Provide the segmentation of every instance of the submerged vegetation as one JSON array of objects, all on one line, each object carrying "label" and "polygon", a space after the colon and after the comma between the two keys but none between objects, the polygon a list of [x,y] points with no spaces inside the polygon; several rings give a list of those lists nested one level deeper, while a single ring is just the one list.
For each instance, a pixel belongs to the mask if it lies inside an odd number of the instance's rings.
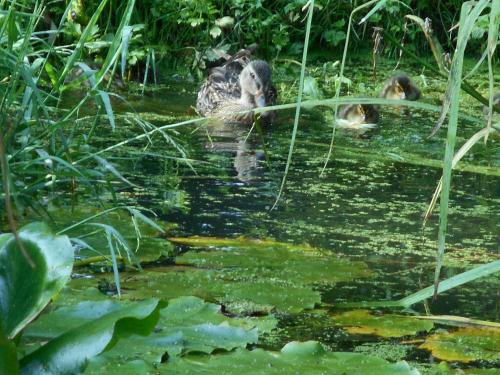
[{"label": "submerged vegetation", "polygon": [[[199,1],[23,0],[0,2],[0,151],[2,215],[0,219],[0,374],[137,373],[253,373],[324,372],[400,374],[496,373],[500,364],[498,246],[500,151],[498,140],[498,57],[500,0],[454,1],[422,2],[381,0],[361,1]],[[261,80],[245,115],[253,125],[245,127],[199,118],[195,113],[195,95],[209,68],[229,64],[243,56],[243,67],[251,57],[244,48],[259,43],[256,55],[269,61],[280,104],[269,108],[276,97],[274,88],[262,99]],[[275,123],[261,127],[270,113]],[[256,71],[241,69],[255,79]],[[240,83],[240,71],[231,80]]]}]

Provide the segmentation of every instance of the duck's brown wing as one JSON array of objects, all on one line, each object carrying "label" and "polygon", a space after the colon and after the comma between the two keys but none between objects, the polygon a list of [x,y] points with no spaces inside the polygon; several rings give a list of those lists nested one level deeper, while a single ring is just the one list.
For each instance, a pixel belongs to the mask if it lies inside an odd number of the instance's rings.
[{"label": "duck's brown wing", "polygon": [[239,82],[239,76],[241,69],[235,64],[231,64],[227,66],[217,67],[212,69],[208,77],[204,82],[198,93],[197,104],[197,110],[201,115],[206,116],[214,112],[221,103],[241,98],[241,88]]}]

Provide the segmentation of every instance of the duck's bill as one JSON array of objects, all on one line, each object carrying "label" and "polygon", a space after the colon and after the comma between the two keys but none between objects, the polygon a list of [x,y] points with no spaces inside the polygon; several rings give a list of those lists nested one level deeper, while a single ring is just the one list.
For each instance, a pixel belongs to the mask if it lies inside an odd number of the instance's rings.
[{"label": "duck's bill", "polygon": [[259,107],[266,107],[266,102],[265,97],[262,93],[261,95],[257,95],[255,98],[255,102],[258,108]]}]

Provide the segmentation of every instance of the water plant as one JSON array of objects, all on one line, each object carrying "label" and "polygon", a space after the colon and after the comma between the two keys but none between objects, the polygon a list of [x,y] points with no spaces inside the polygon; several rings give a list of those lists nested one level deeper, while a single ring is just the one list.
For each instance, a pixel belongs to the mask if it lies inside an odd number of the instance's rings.
[{"label": "water plant", "polygon": [[[390,336],[398,345],[430,351],[435,357],[455,362],[480,361],[493,368],[499,356],[489,353],[498,341],[496,324],[452,317],[419,317],[409,308],[419,304],[429,310],[429,298],[499,272],[500,263],[479,243],[476,256],[487,263],[470,269],[443,269],[450,211],[464,220],[450,204],[452,170],[459,170],[498,177],[497,159],[461,161],[499,131],[493,99],[500,10],[500,0],[439,2],[440,18],[432,27],[422,17],[434,6],[429,1],[410,6],[409,1],[336,2],[327,0],[257,2],[205,0],[145,1],[75,0],[47,2],[11,1],[0,3],[0,158],[3,210],[0,239],[0,308],[0,373],[107,373],[118,367],[133,373],[219,371],[270,370],[324,371],[338,368],[347,373],[358,373],[360,362],[371,373],[417,374],[414,365],[351,352],[354,344],[340,349],[336,340],[328,341],[329,349],[315,340],[326,332],[337,337]],[[184,108],[182,114],[139,115],[121,86],[127,81],[141,95],[155,95],[148,83],[161,80],[160,68],[177,67],[174,78],[198,79],[223,54],[256,41],[261,41],[261,55],[282,63],[289,102],[272,107],[276,111],[295,110],[293,125],[286,141],[257,128],[272,182],[254,190],[249,182],[234,181],[226,169],[216,178],[213,171],[233,161],[211,152],[217,139],[210,139],[211,146],[200,147],[189,127],[210,130]],[[337,143],[334,119],[340,104],[402,106],[420,114],[441,113],[433,132],[437,134],[448,117],[445,150],[436,142],[413,134],[400,141],[417,144],[426,154],[417,155],[400,148],[375,150],[386,141],[383,132],[366,141]],[[388,43],[385,53],[418,63],[424,84],[430,72],[448,81],[443,101],[416,102],[344,96],[343,92],[376,92],[376,82],[361,83],[349,75],[350,53],[373,42],[364,36],[369,26],[381,26],[371,57],[374,77],[380,60],[378,54],[382,36]],[[383,214],[370,216],[377,210],[375,200],[343,188],[359,184],[364,192],[386,189],[380,171],[389,166],[402,176],[412,165],[427,171],[442,167],[442,175],[425,216],[423,232],[439,199],[440,207],[437,241],[423,244],[396,231],[415,222],[424,202],[410,201],[411,210],[388,197]],[[437,248],[433,285],[417,291],[415,279],[394,298],[389,289],[379,292],[392,281],[406,285],[408,268],[422,269],[423,286],[430,284],[429,249]],[[182,226],[180,238],[170,233],[164,219],[181,220],[182,210],[196,212],[202,219],[194,237]],[[398,255],[402,271],[387,282],[369,267],[391,251]],[[194,182],[177,207],[169,206],[170,185],[180,186],[185,169]],[[465,93],[488,109],[486,122],[470,111],[460,112]],[[294,323],[301,318],[322,332],[300,332],[301,343],[290,342]],[[345,43],[340,62],[322,62],[333,57],[319,48],[334,48]],[[239,238],[243,229],[220,228],[230,219],[233,226],[251,221],[251,233]],[[190,141],[203,150],[204,162],[198,163],[188,151]],[[215,214],[199,202],[221,199],[226,199]],[[160,171],[155,181],[135,172],[146,166]],[[286,193],[305,200],[298,211],[289,208]],[[324,184],[310,185],[310,174],[333,177]],[[463,258],[474,239],[463,239],[457,258]],[[470,69],[464,62],[468,50],[480,54]],[[299,166],[291,164],[295,152],[311,154]],[[287,209],[294,214],[293,223],[276,222]],[[350,299],[366,300],[366,288],[381,301],[353,303]],[[471,79],[481,71],[488,77],[479,88]],[[345,218],[339,223],[316,221],[316,216]],[[482,128],[462,135],[461,122]],[[317,127],[301,140],[303,122]],[[362,233],[355,215],[374,227]],[[423,59],[428,42],[436,65]],[[325,237],[323,250],[305,243]],[[232,207],[233,201],[251,201],[251,208]],[[365,289],[365,294],[342,295],[348,288]],[[379,311],[344,311],[352,306],[362,306]],[[455,49],[449,65],[441,52]],[[469,327],[438,332],[441,325]],[[383,215],[390,216],[391,229],[384,228]],[[241,163],[252,152],[238,150]],[[345,216],[332,216],[335,210],[345,210]],[[337,173],[338,163],[350,166]],[[70,274],[87,276],[70,281]],[[239,143],[251,142],[247,133]],[[395,315],[384,310],[405,310]],[[315,124],[310,118],[328,119]],[[163,213],[159,221],[153,208]],[[331,142],[324,142],[325,129]]]}]

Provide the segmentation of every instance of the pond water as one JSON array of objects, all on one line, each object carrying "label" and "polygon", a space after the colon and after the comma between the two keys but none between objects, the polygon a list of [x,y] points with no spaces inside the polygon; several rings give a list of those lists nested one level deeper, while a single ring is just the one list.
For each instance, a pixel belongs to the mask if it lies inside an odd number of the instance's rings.
[{"label": "pond water", "polygon": [[[370,271],[369,277],[354,274],[352,278],[332,284],[316,282],[313,289],[321,293],[321,306],[330,311],[340,311],[335,306],[342,302],[396,300],[432,284],[437,243],[437,211],[423,230],[422,219],[440,176],[446,129],[442,129],[433,139],[426,139],[439,115],[433,112],[383,107],[379,127],[363,135],[337,131],[332,158],[322,174],[332,132],[331,113],[327,110],[304,110],[300,123],[291,167],[282,198],[273,210],[285,166],[293,124],[293,111],[279,113],[277,123],[259,132],[242,127],[217,124],[193,125],[177,128],[176,140],[187,152],[191,165],[144,156],[140,158],[114,160],[140,188],[124,190],[122,194],[159,214],[159,220],[178,224],[169,234],[170,238],[196,236],[226,238],[272,239],[277,242],[299,245],[306,244],[336,259],[364,262]],[[441,277],[450,277],[473,265],[499,259],[500,183],[500,139],[491,137],[487,146],[479,143],[463,160],[460,171],[455,171],[453,176],[445,264]],[[350,335],[324,321],[324,315],[308,310],[299,314],[278,314],[279,331],[264,338],[263,346],[276,349],[293,340],[318,340],[335,350],[384,352],[385,358],[429,362],[431,356],[422,350],[406,348],[397,356],[398,345],[377,339],[372,336]],[[500,321],[499,278],[490,277],[454,289],[427,303],[413,306],[413,313],[447,314],[492,321]],[[172,81],[168,86],[152,90],[145,97],[130,95],[127,99],[136,111],[143,114],[158,126],[192,118],[197,86]],[[373,81],[367,64],[354,60],[348,62],[345,75],[353,81],[345,95],[375,96],[391,73],[392,63],[382,60],[377,81]],[[417,66],[404,65],[400,68],[411,75],[422,90],[424,103],[438,104],[447,83]],[[310,70],[327,98],[334,92],[331,75],[319,64]],[[122,156],[131,151],[173,155],[175,149],[153,142],[146,151],[141,144],[126,148]],[[457,146],[481,128],[480,124],[461,119]],[[295,85],[295,73],[276,66],[276,81],[281,89]],[[481,107],[464,93],[461,107],[466,114],[482,119]],[[232,251],[231,246],[212,246],[213,250]],[[125,138],[133,136],[133,130],[121,130]],[[175,251],[181,253],[191,248],[181,245]],[[479,88],[486,88],[486,81],[478,81]],[[103,144],[112,144],[103,133]]]}]

